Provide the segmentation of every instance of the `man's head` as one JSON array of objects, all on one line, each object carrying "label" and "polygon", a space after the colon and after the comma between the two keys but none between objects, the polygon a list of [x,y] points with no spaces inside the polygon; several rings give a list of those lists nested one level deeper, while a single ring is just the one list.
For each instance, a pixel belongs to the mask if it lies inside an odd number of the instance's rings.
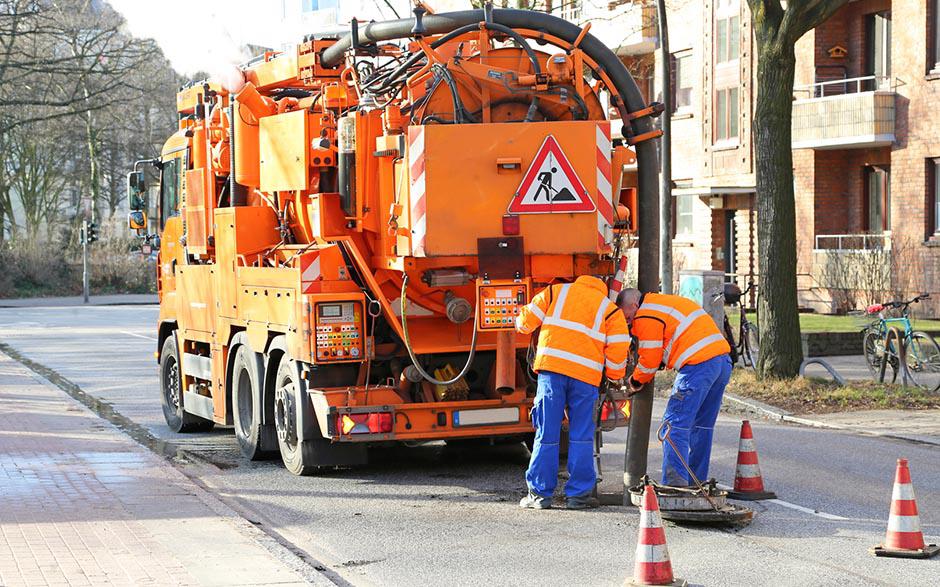
[{"label": "man's head", "polygon": [[617,300],[617,304],[625,316],[628,325],[632,324],[632,322],[640,304],[641,294],[638,289],[628,288],[621,291],[618,295]]}]

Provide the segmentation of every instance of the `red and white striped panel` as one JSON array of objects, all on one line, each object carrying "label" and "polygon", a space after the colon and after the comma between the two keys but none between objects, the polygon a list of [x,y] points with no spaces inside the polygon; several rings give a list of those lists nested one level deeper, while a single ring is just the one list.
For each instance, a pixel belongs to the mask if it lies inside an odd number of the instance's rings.
[{"label": "red and white striped panel", "polygon": [[427,228],[426,219],[426,203],[425,152],[424,130],[422,126],[410,126],[409,131],[409,148],[408,152],[410,173],[411,230],[412,256],[421,257],[425,256],[425,241]]},{"label": "red and white striped panel", "polygon": [[609,299],[612,301],[616,301],[616,299],[623,287],[625,278],[625,274],[628,262],[628,258],[625,254],[620,257],[617,270],[614,277],[609,286]]},{"label": "red and white striped panel", "polygon": [[599,122],[596,128],[597,190],[596,196],[597,206],[598,234],[598,252],[611,252],[612,248],[614,216],[611,174],[611,153],[612,149],[610,129],[610,122]]},{"label": "red and white striped panel", "polygon": [[320,256],[318,252],[303,254],[300,261],[301,277],[301,290],[303,294],[319,293],[320,289],[319,284],[322,276]]}]

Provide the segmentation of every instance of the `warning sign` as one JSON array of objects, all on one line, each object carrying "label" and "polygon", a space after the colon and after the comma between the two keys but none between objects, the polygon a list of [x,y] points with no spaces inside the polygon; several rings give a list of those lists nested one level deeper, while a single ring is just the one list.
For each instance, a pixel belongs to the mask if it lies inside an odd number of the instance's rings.
[{"label": "warning sign", "polygon": [[588,195],[587,191],[554,137],[549,135],[542,144],[529,167],[508,208],[509,214],[593,212],[595,208],[594,203]]}]

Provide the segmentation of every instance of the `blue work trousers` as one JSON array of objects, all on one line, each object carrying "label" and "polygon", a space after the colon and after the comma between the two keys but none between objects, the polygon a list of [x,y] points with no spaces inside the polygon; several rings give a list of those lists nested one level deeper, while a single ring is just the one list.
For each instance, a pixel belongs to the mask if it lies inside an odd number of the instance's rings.
[{"label": "blue work trousers", "polygon": [[692,481],[675,450],[677,450],[699,480],[704,483],[708,474],[714,427],[720,408],[724,390],[728,383],[732,368],[730,357],[724,354],[695,365],[686,365],[679,369],[663,418],[670,426],[670,438],[677,449],[673,450],[667,441],[663,443],[663,484],[675,486],[689,486]]},{"label": "blue work trousers", "polygon": [[568,411],[569,441],[567,464],[569,479],[565,486],[565,495],[569,497],[588,495],[595,488],[596,474],[593,461],[593,449],[595,426],[595,403],[598,397],[598,387],[568,376],[543,370],[538,376],[538,388],[532,411],[532,419],[535,429],[535,440],[526,478],[529,491],[544,498],[552,496],[557,484],[559,460],[559,447],[561,427],[566,407]]}]

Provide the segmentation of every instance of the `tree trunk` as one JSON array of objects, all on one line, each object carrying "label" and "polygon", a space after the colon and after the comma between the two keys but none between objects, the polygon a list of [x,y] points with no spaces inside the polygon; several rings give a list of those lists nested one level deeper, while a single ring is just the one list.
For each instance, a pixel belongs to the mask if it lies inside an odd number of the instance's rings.
[{"label": "tree trunk", "polygon": [[759,270],[760,274],[759,310],[760,348],[758,368],[759,375],[781,378],[796,377],[802,360],[802,352],[796,291],[796,239],[791,140],[792,92],[795,68],[795,52],[792,44],[770,42],[758,52],[756,113],[754,119]]}]

